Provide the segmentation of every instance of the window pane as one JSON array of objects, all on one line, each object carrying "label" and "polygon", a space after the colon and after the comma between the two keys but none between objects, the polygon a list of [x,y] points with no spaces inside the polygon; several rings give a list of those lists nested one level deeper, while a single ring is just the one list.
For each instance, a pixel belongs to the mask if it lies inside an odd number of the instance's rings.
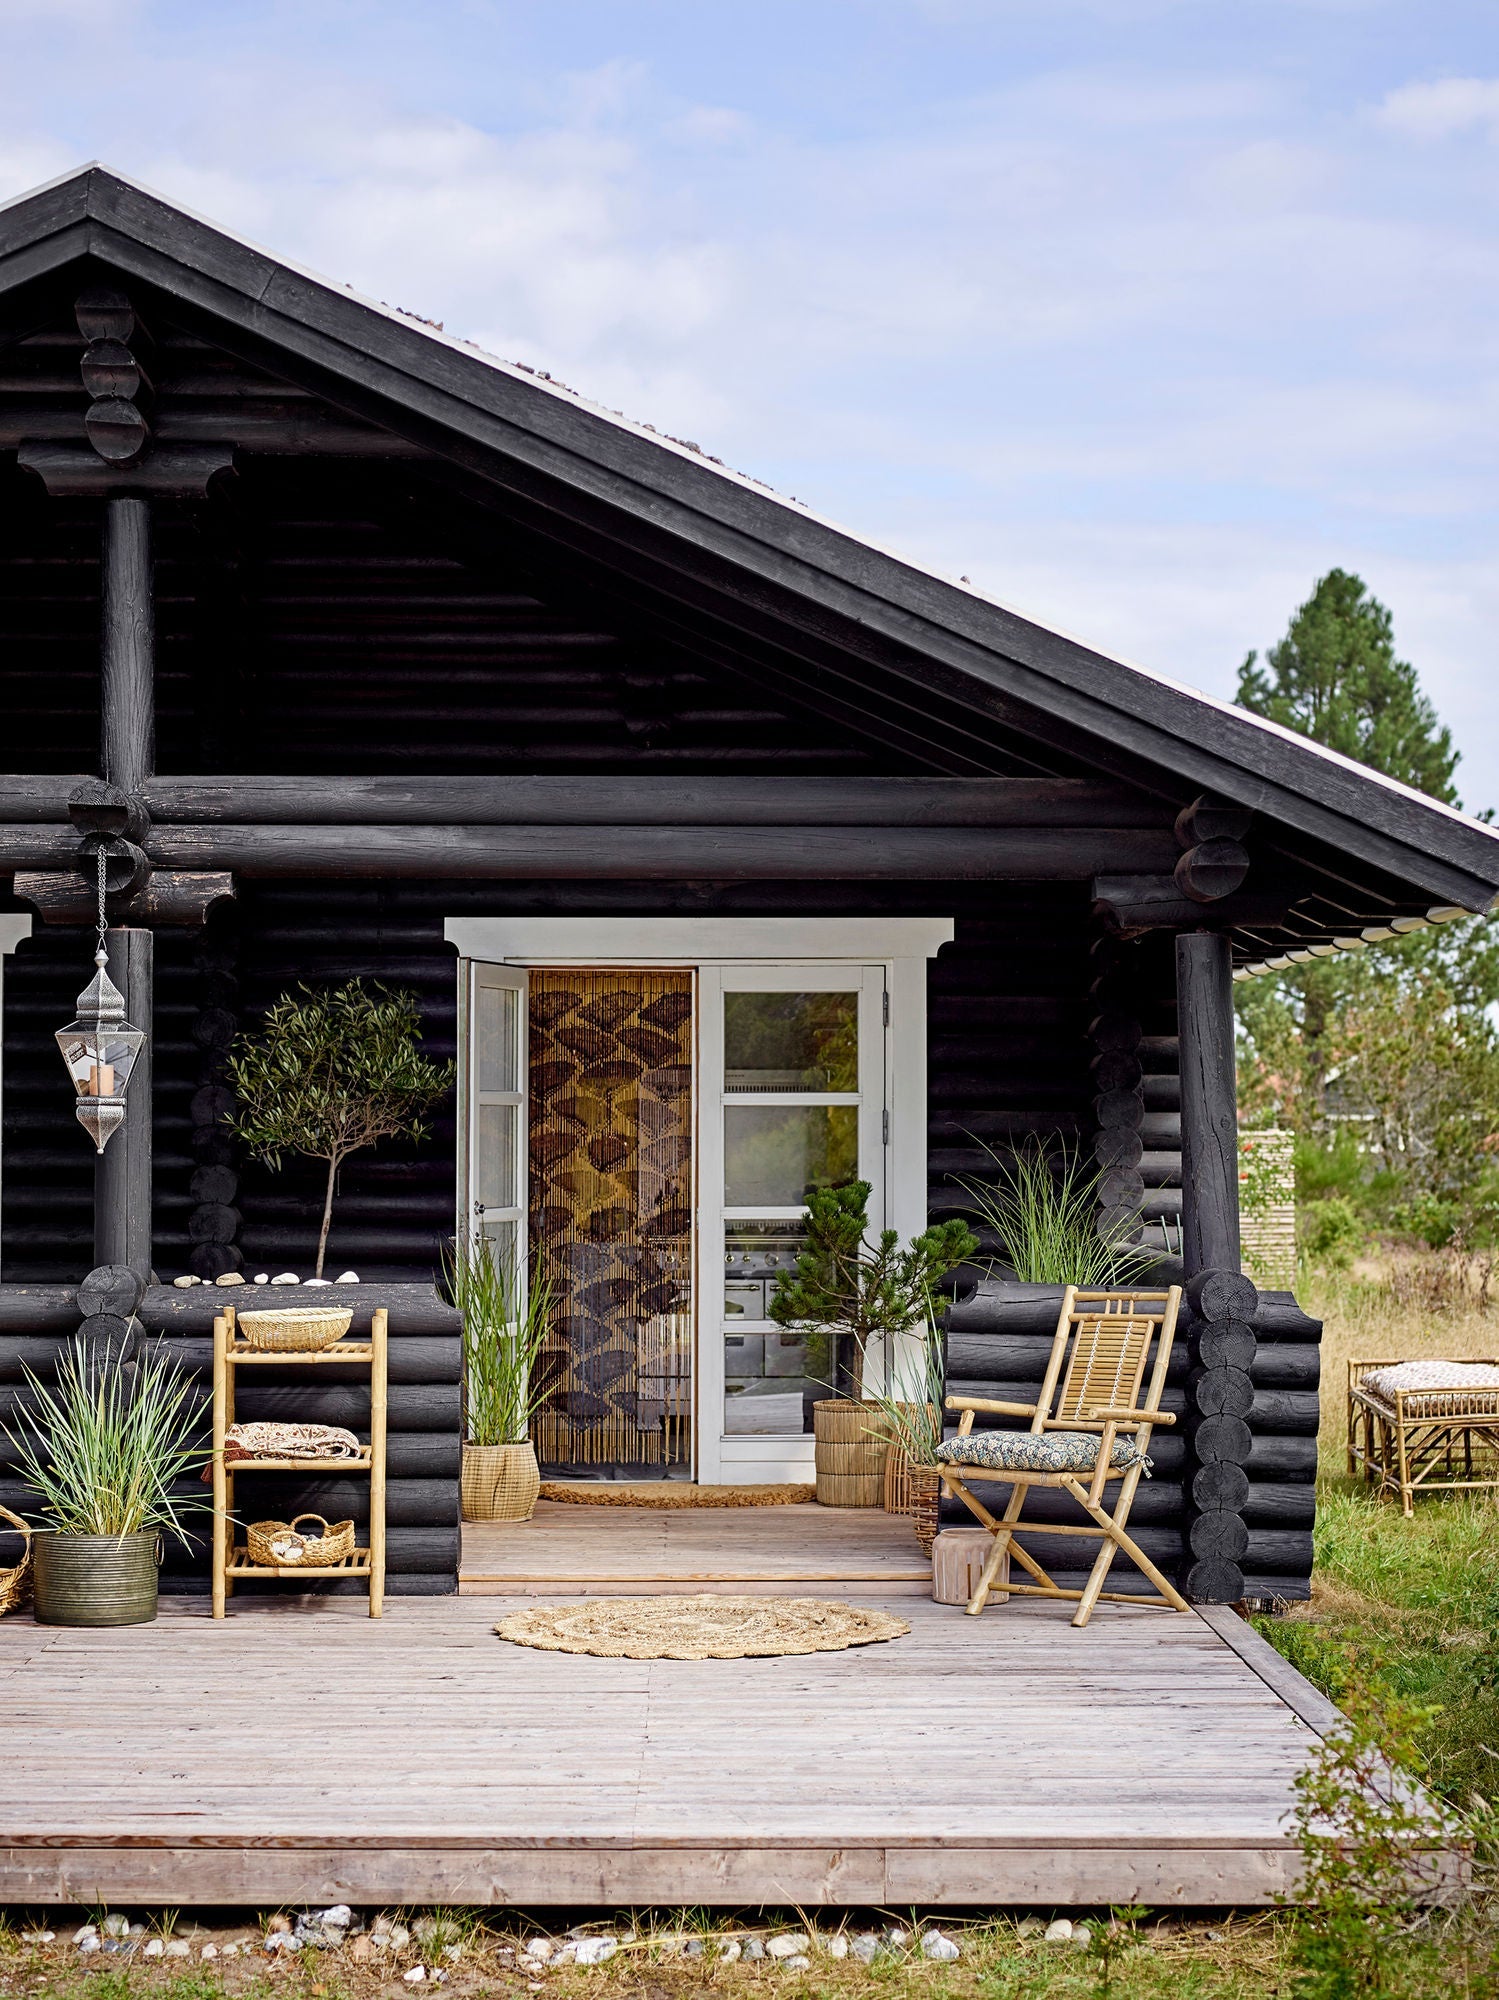
[{"label": "window pane", "polygon": [[517,1171],[516,1140],[519,1109],[513,1105],[481,1105],[478,1109],[478,1180],[477,1199],[487,1207],[515,1208],[520,1206]]},{"label": "window pane", "polygon": [[851,1093],[858,1091],[858,995],[854,992],[730,992],[725,994],[725,1088],[730,1093],[748,1091],[804,1091]]},{"label": "window pane", "polygon": [[519,1072],[518,1014],[521,995],[516,989],[481,986],[477,989],[478,1039],[478,1087],[481,1092],[518,1092],[521,1087]]},{"label": "window pane", "polygon": [[836,1185],[856,1177],[858,1107],[806,1105],[772,1106],[731,1105],[725,1108],[725,1206],[795,1207],[804,1203],[810,1187]]},{"label": "window pane", "polygon": [[791,1268],[806,1239],[804,1223],[782,1219],[725,1224],[725,1435],[796,1435],[811,1431],[813,1401],[830,1393],[829,1343],[826,1336],[781,1330],[766,1320],[777,1272]]}]

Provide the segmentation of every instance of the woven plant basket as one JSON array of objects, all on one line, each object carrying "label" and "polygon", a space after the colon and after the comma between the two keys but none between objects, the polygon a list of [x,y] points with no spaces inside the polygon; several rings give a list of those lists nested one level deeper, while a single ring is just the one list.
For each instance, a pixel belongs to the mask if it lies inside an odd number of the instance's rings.
[{"label": "woven plant basket", "polygon": [[155,1621],[157,1614],[161,1540],[155,1528],[116,1536],[43,1531],[34,1538],[35,1617],[39,1624],[78,1627],[114,1627]]},{"label": "woven plant basket", "polygon": [[525,1521],[532,1517],[540,1489],[540,1475],[534,1447],[529,1441],[491,1445],[462,1444],[461,1507],[463,1519],[471,1521]]},{"label": "woven plant basket", "polygon": [[[912,1511],[912,1495],[910,1479],[911,1462],[904,1448],[892,1437],[886,1460],[883,1499],[884,1510],[891,1515],[909,1515]],[[901,1406],[908,1412],[914,1411],[917,1405]],[[928,1404],[928,1411],[935,1418],[935,1408]]]},{"label": "woven plant basket", "polygon": [[280,1310],[269,1309],[249,1311],[238,1315],[237,1322],[248,1345],[258,1350],[282,1352],[317,1352],[332,1346],[347,1332],[352,1320],[352,1308],[300,1308]]},{"label": "woven plant basket", "polygon": [[12,1567],[0,1569],[0,1615],[22,1607],[30,1597],[32,1585],[32,1530],[25,1521],[0,1505],[0,1516],[24,1537],[23,1549],[20,1561]]},{"label": "woven plant basket", "polygon": [[939,1526],[942,1483],[940,1474],[934,1466],[910,1465],[908,1472],[912,1503],[909,1510],[919,1544],[924,1555],[930,1558]]},{"label": "woven plant basket", "polygon": [[881,1508],[884,1499],[885,1467],[890,1438],[881,1430],[886,1421],[878,1403],[833,1398],[813,1404],[816,1496],[819,1505]]},{"label": "woven plant basket", "polygon": [[[247,1530],[247,1549],[251,1562],[269,1567],[325,1566],[339,1563],[352,1554],[355,1546],[353,1520],[330,1524],[318,1514],[304,1512],[288,1523],[272,1520],[251,1524]],[[298,1523],[315,1521],[321,1530],[319,1534],[301,1534]],[[293,1550],[279,1553],[272,1546],[278,1543]]]}]

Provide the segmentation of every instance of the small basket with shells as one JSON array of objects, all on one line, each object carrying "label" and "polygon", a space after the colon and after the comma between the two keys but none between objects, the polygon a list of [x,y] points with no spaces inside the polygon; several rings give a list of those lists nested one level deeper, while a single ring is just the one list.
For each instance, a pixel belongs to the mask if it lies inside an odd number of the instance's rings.
[{"label": "small basket with shells", "polygon": [[250,1310],[237,1314],[237,1324],[247,1344],[256,1350],[293,1353],[317,1352],[332,1347],[348,1330],[353,1317],[351,1308],[327,1307]]},{"label": "small basket with shells", "polygon": [[[290,1523],[271,1520],[252,1524],[247,1527],[247,1552],[252,1563],[268,1567],[321,1567],[341,1563],[355,1552],[354,1525],[351,1519],[331,1525],[321,1516],[311,1513],[297,1515]],[[316,1523],[319,1533],[302,1532],[302,1523]]]}]

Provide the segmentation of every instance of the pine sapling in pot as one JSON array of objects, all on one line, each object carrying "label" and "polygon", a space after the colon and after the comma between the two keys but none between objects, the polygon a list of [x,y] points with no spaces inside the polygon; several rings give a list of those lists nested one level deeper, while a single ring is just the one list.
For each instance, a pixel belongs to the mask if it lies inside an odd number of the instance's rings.
[{"label": "pine sapling in pot", "polygon": [[321,1281],[339,1171],[348,1156],[387,1138],[423,1139],[427,1136],[426,1114],[449,1092],[454,1065],[433,1063],[419,1054],[420,1016],[415,995],[357,979],[323,992],[301,985],[298,995],[285,992],[267,1013],[261,1031],[238,1038],[227,1068],[241,1108],[229,1123],[253,1156],[278,1171],[285,1153],[328,1163],[314,1274]]},{"label": "pine sapling in pot", "polygon": [[902,1247],[897,1230],[883,1229],[872,1244],[868,1237],[869,1182],[856,1181],[808,1193],[806,1222],[807,1244],[792,1270],[779,1273],[768,1313],[776,1325],[799,1332],[825,1356],[833,1398],[814,1407],[814,1428],[817,1436],[819,1499],[826,1504],[881,1505],[885,1438],[871,1439],[869,1412],[862,1407],[866,1366],[873,1347],[877,1367],[890,1364],[894,1339],[931,1320],[934,1291],[943,1277],[978,1251],[978,1240],[960,1219],[933,1226]]}]

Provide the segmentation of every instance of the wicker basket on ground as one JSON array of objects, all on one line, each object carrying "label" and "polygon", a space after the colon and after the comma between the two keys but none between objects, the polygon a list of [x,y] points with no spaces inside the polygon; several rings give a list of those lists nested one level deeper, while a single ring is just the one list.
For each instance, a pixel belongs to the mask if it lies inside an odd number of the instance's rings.
[{"label": "wicker basket on ground", "polygon": [[881,1507],[884,1499],[885,1465],[889,1447],[888,1419],[878,1403],[830,1398],[814,1405],[814,1447],[817,1501],[822,1505],[850,1507]]},{"label": "wicker basket on ground", "polygon": [[24,1539],[20,1561],[14,1566],[0,1569],[0,1615],[22,1607],[31,1596],[33,1559],[32,1548],[32,1530],[26,1522],[6,1508],[0,1505],[0,1514]]}]

